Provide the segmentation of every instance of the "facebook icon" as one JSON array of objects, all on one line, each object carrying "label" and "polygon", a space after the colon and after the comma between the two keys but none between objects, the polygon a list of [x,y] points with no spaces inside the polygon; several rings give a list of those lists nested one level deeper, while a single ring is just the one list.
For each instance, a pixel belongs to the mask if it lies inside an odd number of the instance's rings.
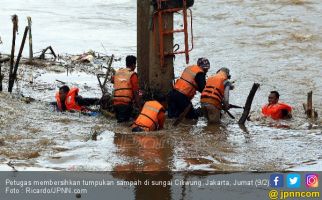
[{"label": "facebook icon", "polygon": [[271,175],[270,176],[270,186],[273,187],[277,188],[282,187],[283,187],[283,175],[281,174],[273,174]]}]

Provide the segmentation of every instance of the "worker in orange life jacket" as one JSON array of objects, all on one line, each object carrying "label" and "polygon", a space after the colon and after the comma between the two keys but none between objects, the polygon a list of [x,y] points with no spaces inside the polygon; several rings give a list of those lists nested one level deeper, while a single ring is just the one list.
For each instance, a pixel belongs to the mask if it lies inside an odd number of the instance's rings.
[{"label": "worker in orange life jacket", "polygon": [[145,102],[140,114],[139,115],[132,125],[132,132],[150,131],[154,131],[162,129],[164,125],[165,120],[166,100],[165,96],[161,94],[155,94],[154,96],[154,100]]},{"label": "worker in orange life jacket", "polygon": [[221,110],[228,110],[229,108],[229,90],[233,89],[233,87],[229,80],[230,78],[230,70],[227,68],[221,68],[212,76],[207,79],[206,85],[201,95],[201,102],[202,110],[204,111],[209,123],[218,123],[220,120],[221,114]]},{"label": "worker in orange life jacket", "polygon": [[135,56],[130,55],[126,57],[126,68],[122,68],[117,71],[112,79],[112,83],[114,83],[113,101],[113,105],[117,120],[117,122],[124,122],[129,121],[132,113],[133,105],[133,101],[137,107],[140,107],[139,88],[138,77],[136,73],[134,72],[136,68],[136,60],[137,60]]},{"label": "worker in orange life jacket", "polygon": [[70,89],[68,86],[64,85],[65,86],[60,87],[58,92],[56,94],[55,99],[56,97],[56,102],[51,104],[58,106],[56,108],[60,111],[84,111],[86,106],[97,105],[98,105],[100,100],[97,98],[84,98],[78,95],[79,89],[75,87],[74,87]]},{"label": "worker in orange life jacket", "polygon": [[[196,93],[196,91],[202,92],[205,86],[206,80],[206,74],[210,67],[210,63],[208,59],[204,58],[199,58],[196,65],[186,67],[181,76],[174,85],[173,89],[169,92],[168,97],[168,117],[170,118],[177,117],[188,107]],[[193,107],[191,107],[190,111],[187,113],[186,118],[197,119],[199,115]]]},{"label": "worker in orange life jacket", "polygon": [[276,91],[271,91],[268,97],[268,101],[269,103],[263,106],[262,109],[262,114],[266,117],[270,117],[275,120],[283,119],[287,119],[292,118],[291,111],[292,111],[292,107],[287,104],[280,102],[279,101],[279,93]]}]

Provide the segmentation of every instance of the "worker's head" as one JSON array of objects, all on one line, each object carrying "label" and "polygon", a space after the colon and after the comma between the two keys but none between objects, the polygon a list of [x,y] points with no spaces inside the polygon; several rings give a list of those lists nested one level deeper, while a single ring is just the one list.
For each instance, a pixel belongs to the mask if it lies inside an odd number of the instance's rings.
[{"label": "worker's head", "polygon": [[278,92],[276,91],[271,91],[268,97],[268,100],[269,104],[274,104],[278,103],[279,97],[280,96]]},{"label": "worker's head", "polygon": [[223,67],[219,69],[216,73],[223,72],[225,73],[228,79],[230,79],[231,78],[230,71],[228,68]]},{"label": "worker's head", "polygon": [[197,61],[197,65],[201,67],[205,73],[207,73],[210,67],[210,63],[208,59],[203,57],[201,59],[200,57]]},{"label": "worker's head", "polygon": [[68,93],[70,90],[71,89],[67,86],[65,85],[59,88],[59,96],[61,101],[64,102]]},{"label": "worker's head", "polygon": [[128,55],[126,58],[126,67],[131,69],[131,71],[134,71],[136,67],[136,63],[137,59],[136,57],[132,55]]}]

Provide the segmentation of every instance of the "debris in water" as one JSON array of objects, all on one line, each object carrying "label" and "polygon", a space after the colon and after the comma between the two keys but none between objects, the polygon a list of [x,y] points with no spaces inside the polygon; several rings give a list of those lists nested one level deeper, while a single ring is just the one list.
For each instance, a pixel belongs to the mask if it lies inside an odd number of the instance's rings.
[{"label": "debris in water", "polygon": [[97,141],[97,136],[98,134],[96,130],[94,130],[94,132],[92,134],[91,139],[95,141]]},{"label": "debris in water", "polygon": [[74,62],[89,63],[93,61],[95,57],[95,52],[91,50],[89,52],[85,53],[81,54],[83,55],[74,56],[70,59]]},{"label": "debris in water", "polygon": [[26,157],[29,159],[32,158],[36,158],[40,156],[39,152],[37,151],[33,151],[35,152],[26,153]]},{"label": "debris in water", "polygon": [[11,162],[13,161],[10,161],[6,164],[13,169],[13,170],[17,172],[19,170],[15,169],[15,168],[13,163]]},{"label": "debris in water", "polygon": [[45,59],[45,55],[48,49],[49,51],[50,49],[51,54],[52,54],[56,60],[57,57],[52,47],[50,46],[46,47],[48,48],[43,49],[43,50],[40,56],[39,55],[39,59]]},{"label": "debris in water", "polygon": [[0,146],[4,146],[5,144],[5,140],[2,138],[0,138]]},{"label": "debris in water", "polygon": [[311,34],[306,34],[294,33],[292,34],[291,35],[292,39],[294,39],[298,42],[304,42],[309,41],[313,39],[313,35]]}]

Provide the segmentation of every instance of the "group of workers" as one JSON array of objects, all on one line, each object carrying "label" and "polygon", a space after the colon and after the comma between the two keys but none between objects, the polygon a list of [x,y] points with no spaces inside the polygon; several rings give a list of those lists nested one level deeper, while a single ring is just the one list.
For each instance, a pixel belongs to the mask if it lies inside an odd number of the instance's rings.
[{"label": "group of workers", "polygon": [[[162,129],[165,121],[165,114],[167,109],[169,118],[178,118],[182,113],[186,113],[186,118],[192,119],[196,119],[201,116],[205,116],[208,120],[208,123],[216,123],[220,121],[222,110],[228,111],[230,109],[229,98],[229,93],[234,87],[230,80],[230,70],[227,68],[220,68],[217,72],[206,79],[206,75],[210,67],[210,63],[208,59],[204,58],[199,58],[196,65],[192,65],[185,68],[180,77],[174,84],[172,89],[166,96],[162,94],[153,94],[152,100],[145,102],[143,106],[141,104],[139,84],[138,83],[138,76],[135,72],[137,60],[135,56],[130,55],[126,57],[126,67],[117,70],[111,82],[114,84],[113,99],[113,106],[117,122],[129,122],[132,112],[134,106],[141,108],[140,113],[134,121],[131,127],[133,132],[148,131],[153,131]],[[62,85],[56,95],[56,102],[58,110],[62,111],[71,110],[81,111],[87,109],[87,106],[99,104],[100,100],[95,98],[83,98],[78,95],[78,88],[70,88]],[[269,95],[267,104],[262,107],[262,114],[266,117],[270,117],[275,120],[291,118],[292,107],[279,101],[279,93],[273,90]],[[194,97],[197,91],[201,93],[201,108],[194,109],[191,101]]]}]

